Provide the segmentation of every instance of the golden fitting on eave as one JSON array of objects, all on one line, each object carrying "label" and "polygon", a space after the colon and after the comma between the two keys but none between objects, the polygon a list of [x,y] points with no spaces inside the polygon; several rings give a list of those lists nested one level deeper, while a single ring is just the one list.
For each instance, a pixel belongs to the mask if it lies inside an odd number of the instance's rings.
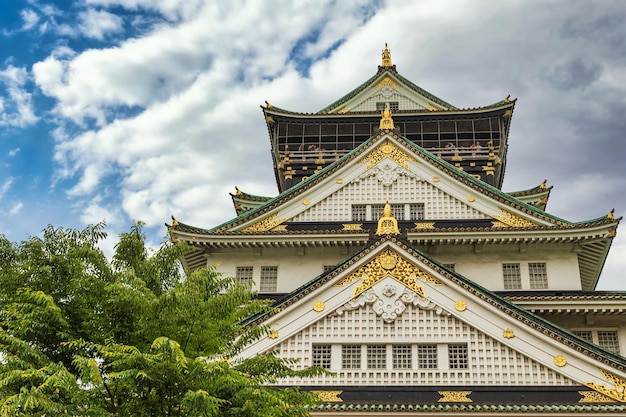
[{"label": "golden fitting on eave", "polygon": [[394,234],[399,234],[398,222],[393,215],[392,209],[388,202],[386,202],[382,215],[378,222],[377,235]]},{"label": "golden fitting on eave", "polygon": [[390,110],[388,105],[386,105],[384,111],[383,109],[382,116],[380,122],[379,129],[382,130],[389,129],[387,130],[392,130],[395,128],[393,120],[391,114],[391,110]]},{"label": "golden fitting on eave", "polygon": [[384,67],[391,67],[393,66],[390,53],[386,42],[385,47],[385,48],[382,53],[382,62],[381,66]]}]

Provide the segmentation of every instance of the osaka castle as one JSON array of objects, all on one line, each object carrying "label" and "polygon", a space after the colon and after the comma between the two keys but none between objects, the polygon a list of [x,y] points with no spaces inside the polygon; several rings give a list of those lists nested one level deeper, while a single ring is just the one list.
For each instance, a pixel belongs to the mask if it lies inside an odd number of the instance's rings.
[{"label": "osaka castle", "polygon": [[[506,169],[509,133],[516,100],[506,98],[492,104],[467,109],[455,107],[414,84],[398,72],[386,45],[378,69],[373,76],[328,106],[312,114],[292,111],[267,103],[261,108],[266,121],[278,195],[260,196],[236,188],[232,194],[233,219],[209,229],[175,220],[168,228],[172,240],[188,242],[193,248],[182,260],[189,271],[214,264],[219,271],[253,284],[260,297],[271,299],[275,308],[247,319],[246,326],[268,325],[270,332],[241,352],[242,358],[270,352],[295,360],[295,368],[319,366],[331,372],[308,379],[285,378],[280,384],[318,392],[321,402],[310,409],[313,416],[468,415],[554,415],[569,414],[624,415],[626,411],[626,292],[595,290],[620,219],[611,212],[590,220],[573,222],[548,213],[547,207],[552,185],[531,183],[526,190],[507,192],[501,189]],[[528,176],[527,172],[507,173]]]}]

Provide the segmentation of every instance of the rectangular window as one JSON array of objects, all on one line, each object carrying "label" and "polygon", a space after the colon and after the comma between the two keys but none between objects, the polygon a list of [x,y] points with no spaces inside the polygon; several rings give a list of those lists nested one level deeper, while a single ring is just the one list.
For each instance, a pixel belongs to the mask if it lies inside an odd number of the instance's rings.
[{"label": "rectangular window", "polygon": [[620,351],[617,331],[598,331],[598,345],[608,351],[619,355]]},{"label": "rectangular window", "polygon": [[547,289],[548,285],[546,265],[545,263],[529,263],[528,266],[529,270],[530,286],[531,289]]},{"label": "rectangular window", "polygon": [[367,367],[371,369],[386,369],[386,345],[367,345]]},{"label": "rectangular window", "polygon": [[260,293],[277,292],[277,266],[261,266],[260,289]]},{"label": "rectangular window", "polygon": [[[372,216],[371,220],[378,221],[382,215],[385,206],[386,205],[382,204],[371,205],[371,216]],[[398,220],[404,220],[404,204],[391,204],[390,206],[392,210],[394,217]]]},{"label": "rectangular window", "polygon": [[376,105],[376,110],[379,111],[383,111],[386,107],[388,104],[391,111],[395,111],[399,110],[399,103],[397,102],[377,102]]},{"label": "rectangular window", "polygon": [[395,111],[399,110],[399,103],[397,102],[389,102],[389,107],[391,111]]},{"label": "rectangular window", "polygon": [[366,205],[352,205],[352,221],[360,222],[365,221],[366,221]]},{"label": "rectangular window", "polygon": [[411,345],[392,345],[393,367],[395,369],[412,369],[412,349]]},{"label": "rectangular window", "polygon": [[438,365],[437,364],[437,345],[433,344],[425,344],[423,345],[418,345],[418,368],[425,369],[436,369]]},{"label": "rectangular window", "polygon": [[342,345],[342,368],[347,369],[361,369],[361,345]]},{"label": "rectangular window", "polygon": [[504,290],[517,290],[522,288],[521,284],[521,280],[520,265],[517,263],[508,263],[503,265]]},{"label": "rectangular window", "polygon": [[253,276],[253,267],[251,266],[246,266],[242,267],[237,267],[236,270],[236,277],[239,281],[240,283],[244,284],[248,284],[252,282]]},{"label": "rectangular window", "polygon": [[331,365],[331,345],[312,345],[312,366],[316,366],[321,367],[326,369],[330,369]]},{"label": "rectangular window", "polygon": [[466,344],[448,344],[449,368],[452,369],[468,369],[468,349]]},{"label": "rectangular window", "polygon": [[584,331],[580,330],[582,331],[573,331],[572,333],[582,339],[588,342],[593,343],[593,335],[592,331]]},{"label": "rectangular window", "polygon": [[425,208],[424,203],[415,203],[409,205],[409,220],[423,220],[425,217]]}]

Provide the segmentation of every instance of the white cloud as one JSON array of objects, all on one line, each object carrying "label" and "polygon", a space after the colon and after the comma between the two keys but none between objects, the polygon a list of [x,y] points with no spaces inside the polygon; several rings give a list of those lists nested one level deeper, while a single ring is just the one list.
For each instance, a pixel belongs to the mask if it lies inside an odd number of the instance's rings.
[{"label": "white cloud", "polygon": [[35,123],[38,119],[35,113],[34,106],[32,100],[32,94],[24,86],[27,80],[27,70],[24,68],[19,68],[12,65],[8,64],[6,68],[0,72],[0,80],[5,86],[5,98],[1,97],[0,112],[0,126],[14,126],[23,127]]},{"label": "white cloud", "polygon": [[89,9],[79,13],[79,23],[78,27],[82,34],[87,37],[102,40],[106,35],[118,33],[122,31],[123,20],[120,16],[101,10]]},{"label": "white cloud", "polygon": [[13,157],[19,153],[20,149],[21,148],[16,148],[9,150],[10,151],[6,154],[10,157]]},{"label": "white cloud", "polygon": [[30,9],[26,9],[21,11],[21,16],[23,21],[22,30],[28,30],[34,27],[39,21],[39,16],[37,13]]},{"label": "white cloud", "polygon": [[21,201],[17,201],[9,210],[9,215],[15,215],[19,213],[23,207],[23,203]]},{"label": "white cloud", "polygon": [[14,177],[9,177],[4,180],[0,187],[0,198],[1,200],[8,191],[12,185],[14,181]]}]

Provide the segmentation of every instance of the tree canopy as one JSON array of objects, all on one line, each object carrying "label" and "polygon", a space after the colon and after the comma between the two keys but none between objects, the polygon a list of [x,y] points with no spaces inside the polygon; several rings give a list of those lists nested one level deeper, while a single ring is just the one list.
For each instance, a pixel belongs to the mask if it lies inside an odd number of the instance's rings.
[{"label": "tree canopy", "polygon": [[283,376],[308,376],[321,371],[313,368],[302,371],[293,371],[288,362],[271,353],[247,359],[236,359],[242,348],[253,339],[266,336],[268,329],[261,327],[243,327],[240,320],[269,307],[256,297],[249,286],[209,268],[189,273],[182,270],[179,260],[187,248],[169,242],[153,253],[148,249],[139,222],[128,232],[121,235],[111,262],[97,246],[106,235],[103,223],[80,230],[46,227],[41,236],[16,244],[0,236],[0,416],[238,416],[307,416],[307,404],[315,402],[315,395],[292,388],[281,389],[272,386]]}]

